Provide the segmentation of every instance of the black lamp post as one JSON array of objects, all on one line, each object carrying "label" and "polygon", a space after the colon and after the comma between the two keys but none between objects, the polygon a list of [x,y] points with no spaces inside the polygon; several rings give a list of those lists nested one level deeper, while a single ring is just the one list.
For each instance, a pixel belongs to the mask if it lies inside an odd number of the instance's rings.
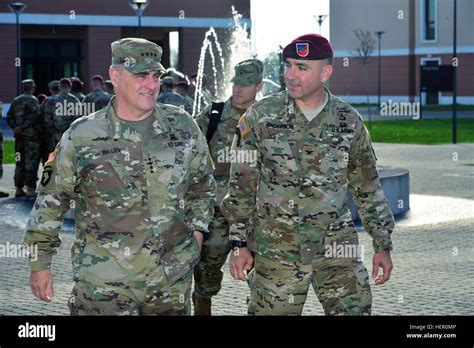
[{"label": "black lamp post", "polygon": [[[457,61],[453,68],[453,104],[452,109],[453,107],[452,120],[452,143],[455,144],[457,143],[457,105],[456,107],[457,99]],[[457,59],[457,0],[454,0],[453,17],[453,59]]]},{"label": "black lamp post", "polygon": [[144,11],[148,5],[149,4],[149,0],[129,0],[129,4],[135,11],[138,17],[137,37],[141,38],[141,18]]},{"label": "black lamp post", "polygon": [[21,92],[20,84],[21,78],[21,63],[22,65],[21,56],[21,43],[20,30],[19,17],[26,7],[26,5],[22,3],[18,2],[16,2],[8,5],[10,9],[16,16],[16,33],[17,47],[16,58],[19,59],[19,64],[16,64],[17,80],[17,94],[18,96]]},{"label": "black lamp post", "polygon": [[378,36],[378,106],[378,110],[380,110],[381,98],[381,44],[382,36],[384,33],[384,31],[376,31],[376,33]]},{"label": "black lamp post", "polygon": [[314,17],[316,18],[316,19],[319,25],[319,34],[321,34],[321,30],[323,21],[329,16],[327,15],[319,15]]}]

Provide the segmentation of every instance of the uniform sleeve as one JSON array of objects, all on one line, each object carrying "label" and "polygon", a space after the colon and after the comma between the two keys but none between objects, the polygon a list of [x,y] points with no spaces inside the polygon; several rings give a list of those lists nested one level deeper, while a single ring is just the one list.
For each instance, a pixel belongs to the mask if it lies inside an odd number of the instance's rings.
[{"label": "uniform sleeve", "polygon": [[37,245],[38,257],[34,259],[30,257],[30,265],[31,271],[47,270],[51,268],[52,257],[57,253],[57,249],[61,243],[60,232],[64,216],[69,209],[76,196],[74,190],[76,183],[76,156],[74,146],[70,136],[70,130],[64,134],[55,151],[51,154],[43,170],[42,176],[37,188],[38,195],[34,205],[28,222],[26,227],[25,238],[25,243],[33,248]]},{"label": "uniform sleeve", "polygon": [[237,161],[231,162],[230,175],[227,193],[223,200],[221,210],[223,214],[230,223],[229,234],[231,241],[247,241],[247,231],[249,222],[254,210],[256,199],[256,194],[261,164],[261,158],[258,146],[257,134],[255,125],[256,113],[251,107],[239,120],[239,126],[233,141],[232,148],[233,151],[254,151],[258,154],[256,163],[240,163]]},{"label": "uniform sleeve", "polygon": [[376,167],[376,158],[371,143],[369,134],[362,121],[360,121],[353,144],[350,151],[349,164],[349,189],[353,196],[366,232],[373,238],[373,247],[375,252],[381,252],[385,250],[392,250],[391,234],[394,228],[394,219],[389,205],[386,199],[381,185]]},{"label": "uniform sleeve", "polygon": [[208,106],[201,111],[201,112],[196,115],[195,119],[204,136],[207,134],[207,130],[209,125],[211,106]]},{"label": "uniform sleeve", "polygon": [[191,162],[188,189],[185,198],[185,207],[186,221],[192,230],[198,230],[208,234],[208,226],[214,214],[214,208],[216,197],[216,183],[213,175],[214,171],[214,165],[205,139],[194,121],[193,122],[197,136],[196,152],[195,156]]},{"label": "uniform sleeve", "polygon": [[20,125],[18,121],[17,115],[22,113],[22,109],[20,104],[15,100],[14,100],[11,105],[9,111],[8,111],[6,120],[11,129],[13,129],[19,126]]}]

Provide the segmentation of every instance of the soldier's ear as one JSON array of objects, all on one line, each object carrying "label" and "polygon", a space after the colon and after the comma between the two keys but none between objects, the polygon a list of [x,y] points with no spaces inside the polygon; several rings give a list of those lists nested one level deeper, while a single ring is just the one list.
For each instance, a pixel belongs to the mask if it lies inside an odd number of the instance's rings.
[{"label": "soldier's ear", "polygon": [[333,66],[331,65],[325,65],[323,68],[321,75],[321,80],[324,84],[329,79],[332,74],[333,70]]},{"label": "soldier's ear", "polygon": [[261,83],[257,84],[256,89],[257,87],[257,93],[261,91],[263,86],[263,82],[259,82]]}]

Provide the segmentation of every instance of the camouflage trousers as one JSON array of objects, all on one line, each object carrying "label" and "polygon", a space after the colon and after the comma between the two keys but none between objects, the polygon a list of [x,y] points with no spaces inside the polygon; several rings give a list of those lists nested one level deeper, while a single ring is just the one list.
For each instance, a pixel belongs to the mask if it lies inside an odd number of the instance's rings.
[{"label": "camouflage trousers", "polygon": [[227,221],[216,206],[214,218],[209,225],[210,236],[203,245],[201,253],[201,259],[194,269],[194,289],[198,297],[205,298],[210,298],[215,295],[220,291],[223,277],[222,267],[225,263],[228,255],[231,249],[229,242],[229,225]]},{"label": "camouflage trousers", "polygon": [[309,288],[311,284],[323,308],[326,315],[371,315],[372,297],[367,270],[361,261],[354,258],[336,258],[324,259],[314,264],[304,264],[297,262],[287,262],[256,255],[254,261],[255,268],[249,276],[249,284],[251,288],[251,295],[248,307],[248,315],[301,315],[305,303]]},{"label": "camouflage trousers", "polygon": [[33,141],[27,138],[15,138],[15,158],[16,162],[14,179],[15,187],[21,188],[25,185],[32,188],[36,188],[37,176],[40,153],[40,145],[37,141]]},{"label": "camouflage trousers", "polygon": [[148,276],[146,281],[134,284],[117,286],[117,284],[109,285],[102,285],[92,284],[86,281],[80,281],[76,282],[68,302],[71,315],[184,315],[191,315],[191,309],[190,301],[192,278],[192,271],[190,271],[182,278],[173,284],[169,283],[162,267],[158,267],[156,274]]}]

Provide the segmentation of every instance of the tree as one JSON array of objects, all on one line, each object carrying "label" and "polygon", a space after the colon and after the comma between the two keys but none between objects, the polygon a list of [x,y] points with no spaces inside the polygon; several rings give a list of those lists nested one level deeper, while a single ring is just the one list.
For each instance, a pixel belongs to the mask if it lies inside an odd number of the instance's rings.
[{"label": "tree", "polygon": [[370,58],[374,50],[375,43],[376,43],[370,31],[365,31],[361,29],[355,29],[354,32],[358,42],[354,55],[360,62],[363,66],[365,84],[365,88],[367,99],[368,112],[369,120],[369,130],[371,127],[371,111],[369,98],[368,83],[368,65],[370,62]]}]

